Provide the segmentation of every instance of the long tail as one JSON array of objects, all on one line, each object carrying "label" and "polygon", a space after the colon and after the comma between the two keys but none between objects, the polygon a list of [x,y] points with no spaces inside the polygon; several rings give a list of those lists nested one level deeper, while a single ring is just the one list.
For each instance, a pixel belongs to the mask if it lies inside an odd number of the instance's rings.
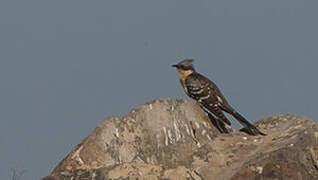
[{"label": "long tail", "polygon": [[226,112],[230,114],[237,119],[240,124],[244,126],[246,131],[250,134],[252,135],[256,135],[260,134],[261,135],[266,136],[266,134],[260,131],[252,124],[247,120],[240,114],[232,108],[230,107],[224,106],[220,107]]}]

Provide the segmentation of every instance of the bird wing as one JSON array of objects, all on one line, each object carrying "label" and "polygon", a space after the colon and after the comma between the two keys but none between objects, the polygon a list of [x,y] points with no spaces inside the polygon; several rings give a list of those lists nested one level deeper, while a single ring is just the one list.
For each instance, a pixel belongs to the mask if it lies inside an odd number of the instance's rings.
[{"label": "bird wing", "polygon": [[220,105],[224,105],[222,104],[229,106],[229,105],[219,89],[218,88],[214,83],[204,76],[198,73],[196,73],[189,75],[185,80],[185,87],[187,88],[188,94],[190,97],[200,102],[204,102],[209,105],[215,105],[219,104]]},{"label": "bird wing", "polygon": [[227,119],[219,106],[222,104],[227,103],[220,91],[214,83],[205,77],[199,74],[200,73],[196,73],[188,76],[185,81],[185,86],[187,94],[192,98],[196,100],[203,106],[219,118],[229,125],[231,125],[230,121]]}]

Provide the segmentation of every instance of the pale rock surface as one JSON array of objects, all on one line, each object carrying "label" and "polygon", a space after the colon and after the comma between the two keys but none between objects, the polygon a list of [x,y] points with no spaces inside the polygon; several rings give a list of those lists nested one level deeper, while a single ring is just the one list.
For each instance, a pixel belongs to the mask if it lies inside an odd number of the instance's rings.
[{"label": "pale rock surface", "polygon": [[42,180],[65,180],[71,179],[75,180],[90,179],[94,180],[119,179],[173,179],[192,179],[196,180],[211,179],[229,179],[238,180],[243,179],[318,179],[318,123],[303,117],[298,117],[290,115],[278,115],[256,121],[256,126],[268,136],[251,136],[241,131],[234,131],[229,134],[220,134],[210,121],[208,117],[197,104],[187,100],[159,99],[137,107],[123,117],[111,117],[105,120],[64,159],[58,164],[50,175]]}]

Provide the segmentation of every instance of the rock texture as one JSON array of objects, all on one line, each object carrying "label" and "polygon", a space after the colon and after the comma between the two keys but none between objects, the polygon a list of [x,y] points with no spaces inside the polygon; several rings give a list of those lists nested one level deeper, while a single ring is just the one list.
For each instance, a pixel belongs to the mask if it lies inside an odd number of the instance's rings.
[{"label": "rock texture", "polygon": [[229,134],[220,134],[210,121],[206,114],[201,110],[199,106],[190,101],[165,99],[167,100],[157,100],[137,107],[122,118],[112,117],[105,120],[64,159],[57,166],[50,175],[42,180],[91,179],[95,180],[118,179],[177,179],[192,179],[196,180],[211,179],[231,179],[235,180],[258,179],[318,179],[318,123],[303,117],[298,117],[290,115],[279,115],[259,120],[255,124],[262,131],[268,134],[267,136],[251,136],[239,131],[234,131]]}]

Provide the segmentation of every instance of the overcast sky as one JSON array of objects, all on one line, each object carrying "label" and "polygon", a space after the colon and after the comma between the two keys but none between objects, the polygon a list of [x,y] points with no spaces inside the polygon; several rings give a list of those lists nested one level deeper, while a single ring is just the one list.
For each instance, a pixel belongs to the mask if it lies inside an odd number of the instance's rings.
[{"label": "overcast sky", "polygon": [[110,116],[122,116],[135,106],[159,98],[186,98],[177,78],[177,73],[169,66],[185,58],[195,58],[194,64],[197,70],[216,82],[230,103],[250,121],[278,114],[286,114],[303,115],[318,120],[317,80],[318,56],[318,22],[318,0],[239,0],[162,0],[158,1],[148,0],[121,1],[117,0],[95,1],[32,1],[19,1],[1,0],[0,5],[0,180],[9,179],[10,167],[26,171],[24,179],[33,180],[48,175],[56,165],[104,119]]}]

